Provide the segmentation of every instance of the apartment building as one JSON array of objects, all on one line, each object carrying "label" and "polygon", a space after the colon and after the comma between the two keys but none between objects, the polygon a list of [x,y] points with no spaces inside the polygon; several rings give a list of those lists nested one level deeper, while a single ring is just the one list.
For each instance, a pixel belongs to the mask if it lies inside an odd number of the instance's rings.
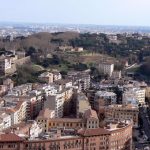
[{"label": "apartment building", "polygon": [[6,78],[8,79],[3,80],[3,85],[7,86],[7,90],[9,90],[13,89],[14,85],[14,83],[10,78]]},{"label": "apartment building", "polygon": [[58,71],[54,71],[50,72],[53,74],[53,81],[61,80],[62,78],[62,76],[60,72]]},{"label": "apartment building", "polygon": [[11,59],[9,57],[1,56],[0,57],[0,73],[1,75],[5,75],[10,68],[11,70]]},{"label": "apartment building", "polygon": [[0,118],[0,131],[1,131],[11,126],[11,116],[4,111],[0,111],[0,115],[1,113]]},{"label": "apartment building", "polygon": [[46,139],[38,138],[30,140],[26,140],[16,135],[11,133],[5,134],[1,134],[0,137],[0,145],[2,150],[6,149],[11,148],[14,150],[20,149],[24,150],[31,149],[29,150],[36,149],[49,149],[54,150],[52,149],[67,150],[84,150],[89,149],[96,150],[100,149],[101,150],[121,150],[125,149],[128,150],[132,150],[132,123],[128,121],[124,122],[118,122],[120,123],[112,122],[114,123],[109,123],[103,128],[88,129],[84,128],[78,130],[75,132],[71,132],[73,133],[72,135],[65,133],[65,130],[62,130],[62,132],[55,132],[55,139],[54,136],[50,136]]},{"label": "apartment building", "polygon": [[124,91],[122,98],[122,100],[124,104],[133,103],[135,100],[137,102],[137,106],[139,104],[145,104],[145,92],[146,94],[145,89],[139,88],[128,88],[128,89]]},{"label": "apartment building", "polygon": [[64,88],[69,88],[73,86],[71,85],[73,85],[71,80],[67,79],[61,79],[56,81],[55,80],[55,85],[59,86],[59,89],[62,90]]},{"label": "apartment building", "polygon": [[45,72],[41,74],[38,78],[42,81],[46,82],[48,84],[53,83],[53,74],[49,72]]},{"label": "apartment building", "polygon": [[99,121],[96,111],[91,109],[89,109],[85,111],[83,119],[86,120],[86,129],[90,129],[99,128]]},{"label": "apartment building", "polygon": [[146,93],[145,94],[146,98],[150,99],[150,87],[147,87],[146,89]]},{"label": "apartment building", "polygon": [[108,123],[105,129],[107,129],[111,133],[109,141],[109,149],[112,150],[121,150],[123,149],[128,150],[132,150],[132,128],[133,126],[132,121],[124,120],[126,121],[118,122],[120,123],[116,122],[112,122]]},{"label": "apartment building", "polygon": [[117,98],[116,94],[112,92],[102,91],[97,91],[95,94],[94,103],[94,107],[97,107],[97,101],[99,101],[99,99],[103,99],[104,100],[104,104],[105,106],[109,105],[116,104],[116,98]]},{"label": "apartment building", "polygon": [[18,135],[23,138],[25,137],[31,140],[32,139],[38,138],[42,132],[41,124],[40,126],[36,121],[32,120],[27,120],[29,121],[19,123],[19,124],[12,125],[12,126],[2,131],[5,133],[13,133],[17,135]]},{"label": "apartment building", "polygon": [[[71,88],[72,82],[67,82],[69,83],[65,84],[66,87],[60,89],[56,92],[53,93],[46,96],[46,101],[44,101],[44,108],[49,108],[51,110],[55,110],[55,117],[59,118],[63,117],[64,113],[64,109],[69,109],[70,101],[71,98],[73,94],[73,90],[72,86]],[[61,84],[60,86],[62,86]]]},{"label": "apartment building", "polygon": [[121,77],[121,71],[113,71],[112,74],[111,78],[114,79],[120,79]]},{"label": "apartment building", "polygon": [[48,132],[52,129],[57,129],[57,128],[61,129],[65,128],[66,129],[74,129],[85,128],[90,129],[95,128],[99,128],[99,121],[96,111],[92,110],[93,109],[90,109],[86,110],[83,116],[83,118],[54,118],[54,114],[53,117],[50,117],[50,113],[53,113],[53,111],[50,111],[50,110],[44,113],[39,114],[39,117],[38,115],[37,120],[38,124],[43,125],[40,127],[42,127],[44,132]]},{"label": "apartment building", "polygon": [[76,117],[78,118],[82,118],[86,110],[91,109],[91,106],[88,100],[88,99],[85,94],[81,92],[82,93],[76,93],[75,103],[76,107]]},{"label": "apartment building", "polygon": [[98,70],[102,73],[108,75],[110,77],[111,77],[114,70],[114,64],[112,63],[107,63],[103,62],[98,65]]},{"label": "apartment building", "polygon": [[49,84],[43,84],[45,85],[40,85],[34,89],[38,90],[36,91],[41,91],[46,97],[50,95],[56,94],[59,90],[60,92],[59,86],[53,85],[55,84],[51,84],[47,85]]},{"label": "apartment building", "polygon": [[19,100],[21,101],[17,101],[15,102],[9,103],[9,105],[6,104],[6,113],[10,115],[11,117],[11,125],[17,124],[23,122],[21,121],[25,121],[27,118],[27,102],[25,101]]},{"label": "apartment building", "polygon": [[105,119],[108,120],[116,120],[120,121],[125,120],[131,120],[133,121],[133,125],[134,127],[138,127],[138,122],[139,108],[131,105],[130,104],[128,105],[114,105],[106,106],[105,109]]},{"label": "apartment building", "polygon": [[33,86],[32,83],[26,83],[28,84],[23,84],[19,86],[17,86],[13,88],[10,90],[9,89],[8,95],[19,96],[24,96],[28,94],[28,92],[30,92],[31,91]]},{"label": "apartment building", "polygon": [[43,132],[47,132],[48,130],[47,123],[49,119],[54,118],[55,118],[55,110],[51,110],[47,108],[46,108],[42,110],[41,110],[36,120],[37,120],[37,122],[41,127]]},{"label": "apartment building", "polygon": [[46,131],[47,132],[48,132],[52,129],[65,129],[63,128],[68,129],[75,129],[84,128],[86,127],[86,123],[83,119],[71,118],[52,118],[46,121],[48,122],[45,123],[46,129],[45,127]]},{"label": "apartment building", "polygon": [[5,133],[7,134],[3,133],[1,134],[0,135],[0,149],[3,150],[23,150],[24,149],[24,145],[23,144],[24,139],[13,133]]},{"label": "apartment building", "polygon": [[5,85],[0,85],[0,95],[1,97],[5,95],[8,91],[8,87]]},{"label": "apartment building", "polygon": [[47,96],[46,101],[44,103],[44,108],[49,108],[51,110],[55,110],[55,117],[59,118],[63,117],[64,104],[65,100],[65,93],[63,92],[62,92],[52,95]]},{"label": "apartment building", "polygon": [[67,78],[71,79],[73,83],[73,85],[80,87],[78,88],[81,89],[82,91],[86,91],[85,90],[90,88],[90,82],[91,84],[90,75],[88,72],[76,72],[72,71],[67,74]]}]

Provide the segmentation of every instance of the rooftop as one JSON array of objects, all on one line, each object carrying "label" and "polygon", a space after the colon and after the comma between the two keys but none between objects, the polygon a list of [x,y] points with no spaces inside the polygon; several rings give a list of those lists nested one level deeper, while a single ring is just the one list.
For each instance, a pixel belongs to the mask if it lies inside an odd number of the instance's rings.
[{"label": "rooftop", "polygon": [[2,133],[4,134],[0,134],[0,143],[3,142],[19,142],[24,140],[15,134],[11,133],[5,133],[7,134]]},{"label": "rooftop", "polygon": [[86,119],[90,118],[94,118],[98,119],[98,117],[96,111],[91,109],[87,109],[89,110],[86,110],[84,116]]},{"label": "rooftop", "polygon": [[130,104],[125,105],[121,105],[113,104],[115,105],[111,105],[107,106],[108,110],[110,108],[120,109],[133,110],[138,110],[138,107],[134,105]]},{"label": "rooftop", "polygon": [[46,119],[50,118],[51,113],[55,111],[53,110],[51,110],[47,108],[46,108],[42,110],[41,110],[38,117],[37,118],[43,117],[41,118],[48,118]]},{"label": "rooftop", "polygon": [[96,92],[97,97],[98,96],[103,96],[101,97],[108,96],[116,96],[116,94],[112,92],[103,91],[100,91]]},{"label": "rooftop", "polygon": [[54,74],[51,73],[49,72],[45,72],[43,73],[38,77],[48,77]]},{"label": "rooftop", "polygon": [[95,129],[82,129],[78,130],[78,134],[82,136],[93,136],[104,135],[108,135],[111,133],[107,130],[102,128],[97,128]]}]

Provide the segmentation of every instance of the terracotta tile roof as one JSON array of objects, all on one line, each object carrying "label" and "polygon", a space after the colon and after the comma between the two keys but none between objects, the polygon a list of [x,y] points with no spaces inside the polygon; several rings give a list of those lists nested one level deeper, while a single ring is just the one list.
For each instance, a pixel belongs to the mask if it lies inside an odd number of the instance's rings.
[{"label": "terracotta tile roof", "polygon": [[65,84],[69,82],[73,82],[69,79],[60,79],[54,82],[57,84],[62,84],[60,85]]},{"label": "terracotta tile roof", "polygon": [[28,133],[29,129],[32,125],[32,123],[22,122],[21,123],[14,125],[13,125],[10,127],[4,130],[3,131],[3,132],[8,133],[12,131],[13,129],[14,131],[14,133],[21,133],[25,134]]},{"label": "terracotta tile roof", "polygon": [[20,137],[15,134],[11,133],[7,133],[5,134],[0,134],[0,142],[19,142],[24,140],[24,139]]},{"label": "terracotta tile roof", "polygon": [[78,123],[83,122],[83,119],[71,118],[53,118],[48,120],[51,122],[56,122],[67,123],[67,122],[71,123],[75,123],[76,121],[76,123],[80,122]]},{"label": "terracotta tile roof", "polygon": [[78,134],[82,136],[94,136],[105,135],[109,135],[110,133],[111,132],[107,130],[102,128],[98,128],[94,129],[82,129],[78,130]]},{"label": "terracotta tile roof", "polygon": [[15,108],[14,109],[15,111],[19,110],[21,106],[21,105],[25,102],[21,100],[19,101],[18,102]]},{"label": "terracotta tile roof", "polygon": [[21,108],[21,105],[26,101],[21,101],[23,100],[19,101],[18,101],[16,106],[14,108],[10,108],[6,109],[6,113],[9,114],[13,113],[17,111]]},{"label": "terracotta tile roof", "polygon": [[51,113],[55,110],[51,110],[47,108],[46,108],[42,110],[41,110],[37,118],[41,118],[40,117],[47,119],[45,118],[50,118]]},{"label": "terracotta tile roof", "polygon": [[89,109],[85,111],[84,115],[85,119],[91,118],[95,118],[98,119],[98,117],[96,111],[91,109]]},{"label": "terracotta tile roof", "polygon": [[16,111],[14,109],[10,108],[11,109],[7,109],[4,111],[8,114],[12,114]]}]

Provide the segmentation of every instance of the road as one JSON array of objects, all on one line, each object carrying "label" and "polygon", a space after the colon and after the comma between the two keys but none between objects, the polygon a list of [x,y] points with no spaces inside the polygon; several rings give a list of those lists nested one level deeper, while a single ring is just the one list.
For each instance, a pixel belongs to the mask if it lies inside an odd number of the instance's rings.
[{"label": "road", "polygon": [[[147,114],[147,111],[144,111],[144,108],[141,107],[140,110],[140,116],[143,122],[143,126],[142,130],[143,130],[145,135],[150,139],[150,122],[149,118]],[[136,148],[139,150],[143,150],[146,146],[150,146],[149,142],[147,141],[143,142],[145,143],[140,143],[139,141],[134,143]]]},{"label": "road", "polygon": [[143,65],[143,63],[138,64],[136,63],[132,65],[124,69],[127,69],[125,70],[138,68]]},{"label": "road", "polygon": [[147,112],[144,112],[144,108],[140,108],[140,115],[143,121],[143,129],[147,137],[150,139],[150,122],[149,118],[147,114]]}]

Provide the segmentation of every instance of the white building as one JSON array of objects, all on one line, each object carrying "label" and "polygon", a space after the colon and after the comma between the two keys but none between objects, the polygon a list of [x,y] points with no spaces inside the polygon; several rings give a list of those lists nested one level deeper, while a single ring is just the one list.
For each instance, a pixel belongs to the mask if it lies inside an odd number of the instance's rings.
[{"label": "white building", "polygon": [[67,76],[69,80],[70,78],[73,82],[73,86],[74,85],[79,87],[79,89],[84,90],[91,88],[90,87],[91,79],[90,81],[91,77],[90,79],[90,74],[85,72],[80,72],[70,71]]},{"label": "white building", "polygon": [[98,67],[98,69],[100,72],[110,76],[111,77],[114,70],[114,64],[110,63],[100,63]]},{"label": "white building", "polygon": [[40,126],[35,120],[30,128],[30,130],[29,135],[30,139],[34,139],[38,137],[39,137],[39,136],[42,132],[43,131],[41,126]]},{"label": "white building", "polygon": [[8,107],[8,109],[6,111],[7,114],[10,114],[11,118],[11,123],[12,125],[20,123],[28,118],[26,118],[27,116],[27,105],[26,101],[18,101],[15,105],[15,107],[13,103],[12,106],[13,107]]},{"label": "white building", "polygon": [[94,100],[95,102],[99,100],[100,99],[104,99],[105,105],[117,104],[116,103],[116,98],[117,98],[116,94],[112,92],[103,91],[99,91],[95,93],[95,97]]},{"label": "white building", "polygon": [[41,86],[43,87],[38,88],[39,92],[40,90],[43,91],[46,96],[52,95],[56,94],[59,90],[59,87],[55,85],[46,85],[48,84]]},{"label": "white building", "polygon": [[128,90],[124,91],[122,99],[123,103],[126,104],[134,102],[135,99],[137,102],[137,104],[145,104],[145,89],[137,88],[129,88]]},{"label": "white building", "polygon": [[5,112],[3,111],[1,111],[0,114],[1,114],[0,117],[0,131],[2,131],[2,130],[7,128],[11,126],[11,116]]},{"label": "white building", "polygon": [[114,79],[118,78],[119,80],[121,77],[121,71],[113,71],[112,76],[110,76]]},{"label": "white building", "polygon": [[28,95],[26,94],[32,90],[32,83],[26,83],[28,84],[23,84],[19,86],[17,86],[11,89],[8,93],[8,95],[19,96]]},{"label": "white building", "polygon": [[48,84],[53,82],[53,74],[49,72],[45,72],[41,74],[38,78],[43,81],[47,83],[48,83]]},{"label": "white building", "polygon": [[1,56],[0,59],[0,72],[1,74],[5,74],[7,71],[7,70],[11,69],[11,59],[4,56]]},{"label": "white building", "polygon": [[65,98],[65,94],[66,93],[63,92],[59,93],[52,95],[47,96],[47,99],[44,104],[44,108],[49,108],[51,110],[55,110],[55,116],[56,118],[60,118],[63,117],[63,113]]},{"label": "white building", "polygon": [[53,81],[56,81],[62,79],[62,76],[59,71],[52,71],[53,77]]}]

